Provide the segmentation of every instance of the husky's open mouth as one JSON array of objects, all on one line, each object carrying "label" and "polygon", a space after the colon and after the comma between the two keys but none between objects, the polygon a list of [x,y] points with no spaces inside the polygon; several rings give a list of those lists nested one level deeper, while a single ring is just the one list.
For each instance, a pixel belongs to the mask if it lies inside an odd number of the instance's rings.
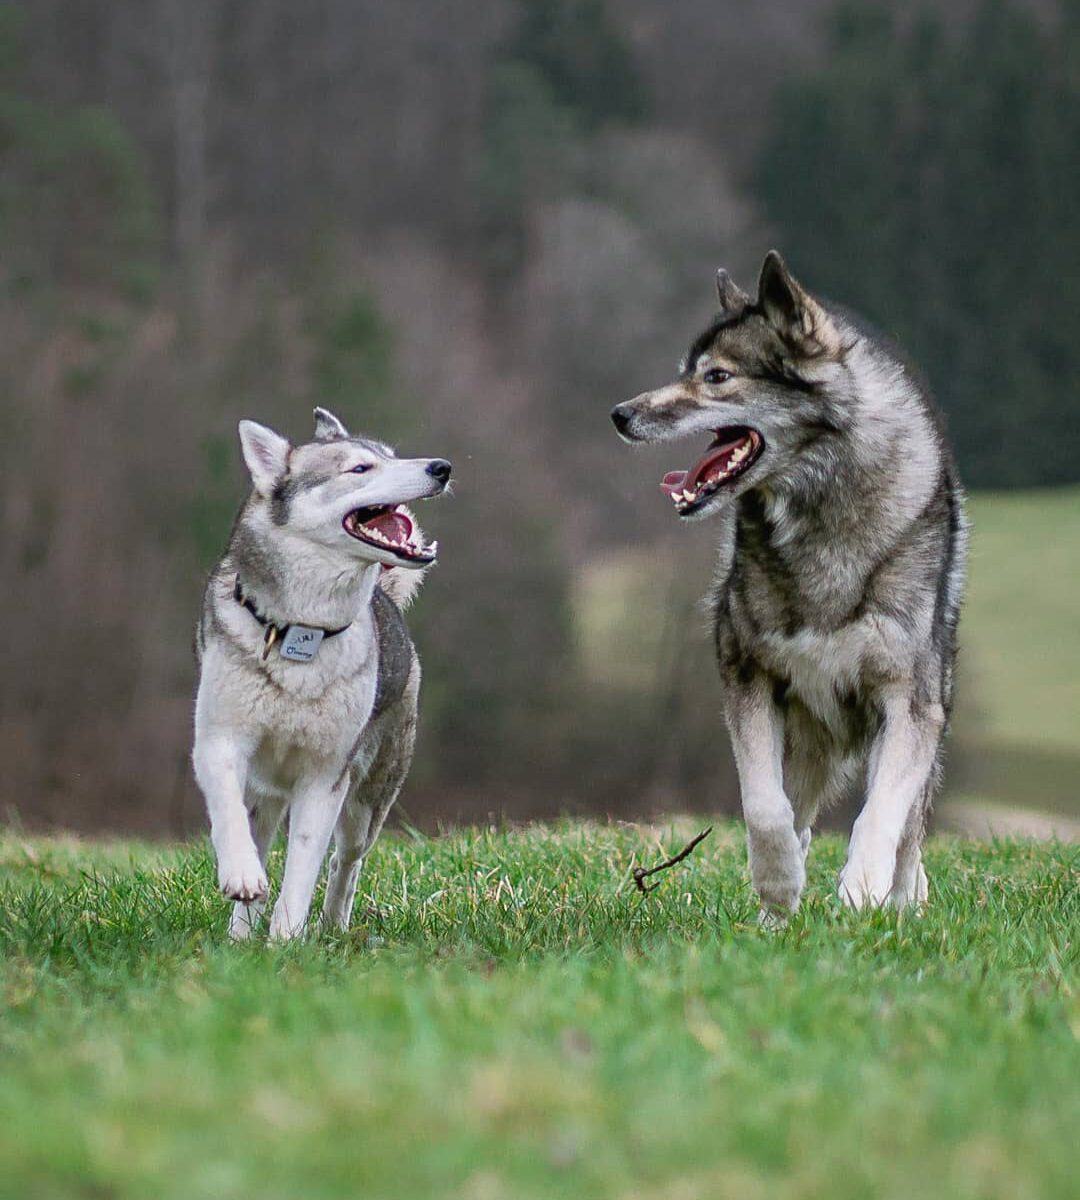
[{"label": "husky's open mouth", "polygon": [[437,540],[423,546],[414,541],[414,526],[408,515],[395,505],[365,507],[350,511],[343,520],[343,527],[350,536],[381,550],[387,551],[404,561],[415,563],[429,563],[435,561],[438,545]]},{"label": "husky's open mouth", "polygon": [[709,497],[745,472],[757,459],[764,448],[764,442],[757,430],[742,426],[729,426],[714,431],[716,435],[706,454],[689,470],[669,472],[660,484],[661,489],[670,496],[681,516],[689,515],[701,507]]}]

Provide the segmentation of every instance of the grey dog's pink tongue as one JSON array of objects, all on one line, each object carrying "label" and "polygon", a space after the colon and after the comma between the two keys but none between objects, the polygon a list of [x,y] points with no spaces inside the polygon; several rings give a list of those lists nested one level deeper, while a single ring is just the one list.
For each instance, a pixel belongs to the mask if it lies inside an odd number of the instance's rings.
[{"label": "grey dog's pink tongue", "polygon": [[671,495],[681,494],[683,489],[688,475],[688,471],[674,471],[666,474],[661,482],[660,487],[666,494]]},{"label": "grey dog's pink tongue", "polygon": [[403,544],[407,542],[413,530],[413,524],[406,515],[396,511],[381,514],[364,523],[363,528],[376,530],[390,541]]},{"label": "grey dog's pink tongue", "polygon": [[659,487],[668,495],[680,495],[690,483],[690,490],[694,491],[699,484],[707,482],[713,468],[726,466],[730,455],[748,438],[745,434],[720,445],[714,444],[705,455],[688,471],[673,471],[665,475]]}]

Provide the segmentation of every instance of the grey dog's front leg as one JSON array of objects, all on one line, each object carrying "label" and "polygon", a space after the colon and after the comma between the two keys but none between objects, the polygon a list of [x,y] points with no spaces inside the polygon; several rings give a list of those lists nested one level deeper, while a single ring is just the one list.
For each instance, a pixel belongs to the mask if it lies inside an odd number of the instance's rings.
[{"label": "grey dog's front leg", "polygon": [[[250,800],[249,821],[252,836],[259,859],[265,872],[267,867],[268,851],[281,820],[285,804],[285,797],[281,795],[263,795],[256,800]],[[250,902],[236,902],[233,907],[229,927],[229,936],[235,940],[244,940],[252,936],[258,926],[266,906],[266,896]]]},{"label": "grey dog's front leg", "polygon": [[211,826],[211,838],[217,861],[219,886],[224,895],[238,901],[249,902],[265,898],[268,887],[264,869],[251,835],[247,810],[244,800],[250,745],[226,732],[206,727],[197,708],[197,723],[193,762],[196,778],[205,797]]},{"label": "grey dog's front leg", "polygon": [[726,698],[725,711],[739,776],[743,811],[747,828],[751,876],[763,906],[763,920],[784,918],[797,908],[805,882],[804,852],[794,828],[794,812],[783,785],[783,758],[784,736],[783,719],[765,679],[757,678],[749,684],[730,688]]}]

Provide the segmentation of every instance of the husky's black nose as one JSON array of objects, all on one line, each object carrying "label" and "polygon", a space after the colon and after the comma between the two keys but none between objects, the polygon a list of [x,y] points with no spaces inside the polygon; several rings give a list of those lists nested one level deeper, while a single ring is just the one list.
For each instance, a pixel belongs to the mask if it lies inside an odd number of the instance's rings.
[{"label": "husky's black nose", "polygon": [[614,407],[611,411],[610,416],[617,429],[620,434],[626,434],[631,418],[630,414],[626,412],[624,406],[620,404]]},{"label": "husky's black nose", "polygon": [[442,459],[436,459],[430,461],[426,469],[427,473],[431,475],[441,483],[445,484],[449,481],[452,470],[452,466],[450,462]]}]

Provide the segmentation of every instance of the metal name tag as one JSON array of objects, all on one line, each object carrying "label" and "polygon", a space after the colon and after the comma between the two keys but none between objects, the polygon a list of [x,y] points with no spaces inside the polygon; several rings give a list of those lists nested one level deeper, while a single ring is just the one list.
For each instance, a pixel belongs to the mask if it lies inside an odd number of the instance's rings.
[{"label": "metal name tag", "polygon": [[285,659],[296,662],[309,662],[314,659],[324,636],[324,630],[300,625],[290,626],[281,643],[280,655]]}]

